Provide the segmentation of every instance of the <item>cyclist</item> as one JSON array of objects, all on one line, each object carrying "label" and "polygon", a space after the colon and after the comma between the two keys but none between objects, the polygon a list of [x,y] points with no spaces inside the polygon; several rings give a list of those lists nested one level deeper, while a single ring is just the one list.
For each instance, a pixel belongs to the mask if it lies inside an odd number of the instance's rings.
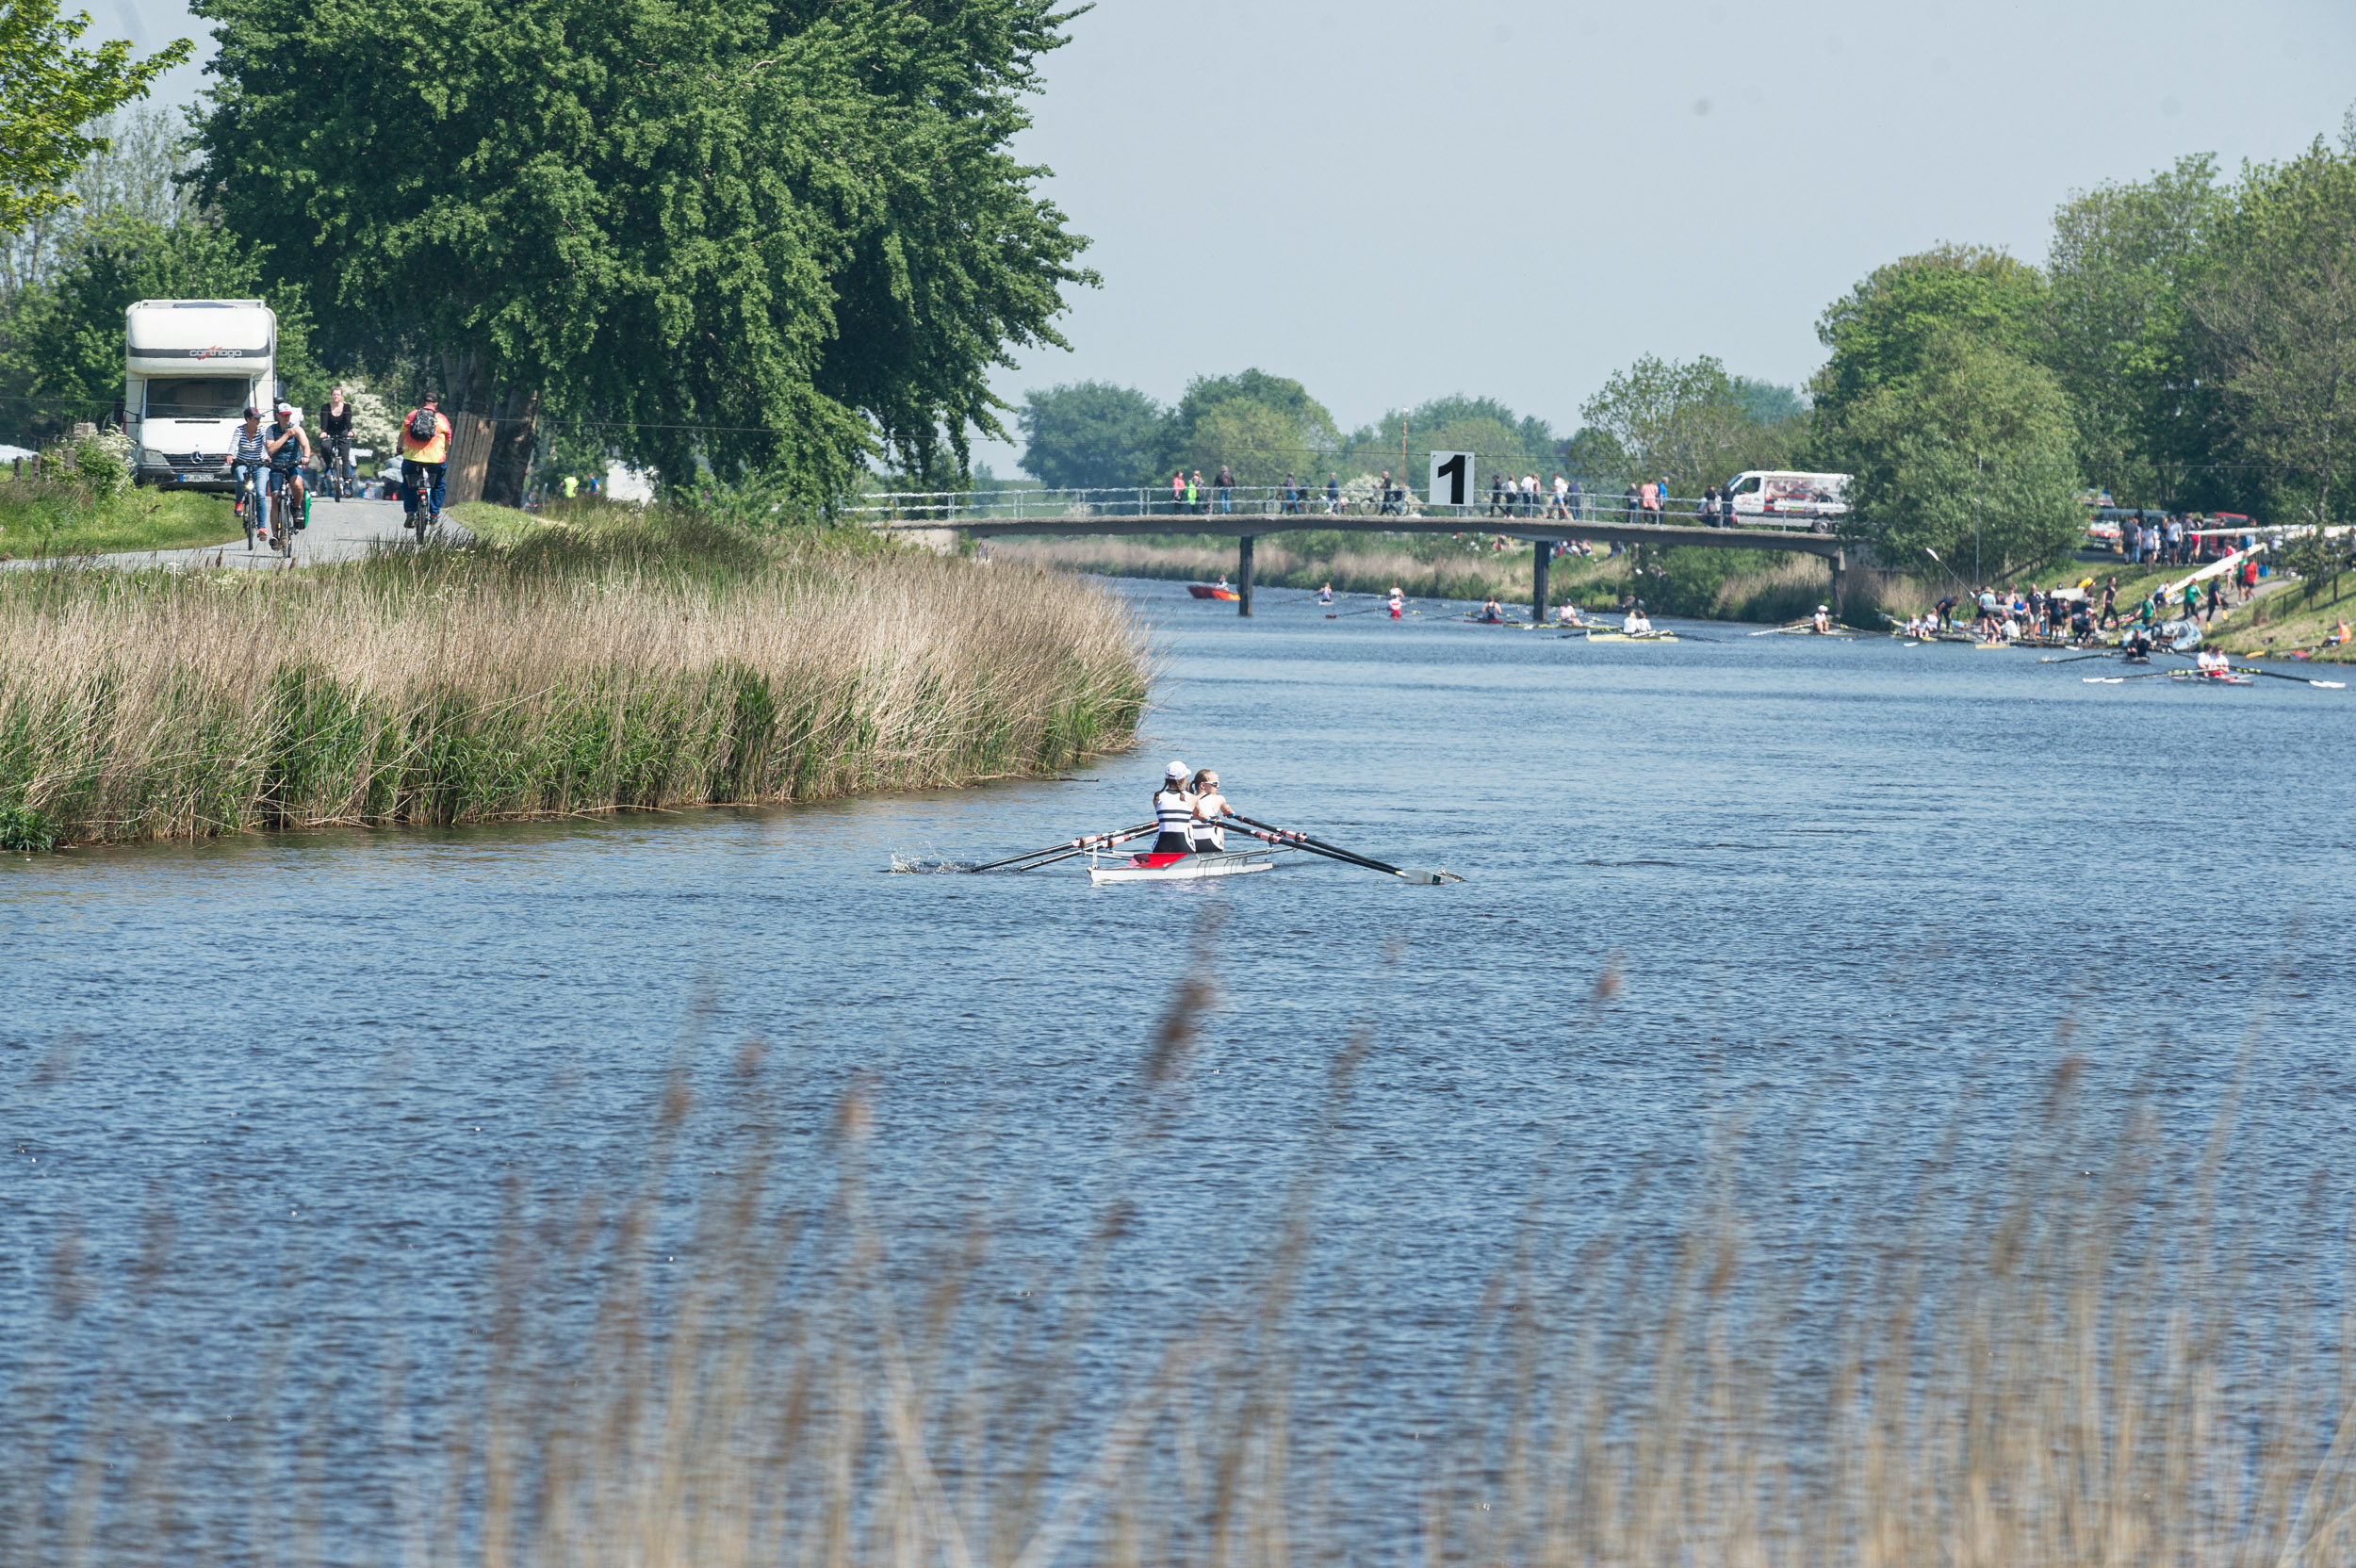
[{"label": "cyclist", "polygon": [[330,490],[339,502],[352,485],[352,411],[346,400],[345,389],[339,385],[333,388],[330,401],[321,416],[319,427],[320,445],[330,479]]},{"label": "cyclist", "polygon": [[266,487],[258,482],[268,466],[269,456],[261,428],[261,414],[258,407],[249,405],[243,411],[243,425],[235,434],[230,461],[236,489],[237,504],[246,532],[249,552],[253,547],[254,532],[265,524]]},{"label": "cyclist", "polygon": [[263,432],[264,445],[269,460],[270,494],[286,498],[286,520],[290,532],[304,526],[303,510],[305,489],[302,467],[311,459],[309,437],[302,428],[291,405],[282,400],[274,404],[275,421]]},{"label": "cyclist", "polygon": [[430,392],[401,423],[404,514],[413,524],[421,506],[427,512],[427,525],[438,524],[446,494],[446,470],[452,432],[449,418],[438,410],[438,396]]}]

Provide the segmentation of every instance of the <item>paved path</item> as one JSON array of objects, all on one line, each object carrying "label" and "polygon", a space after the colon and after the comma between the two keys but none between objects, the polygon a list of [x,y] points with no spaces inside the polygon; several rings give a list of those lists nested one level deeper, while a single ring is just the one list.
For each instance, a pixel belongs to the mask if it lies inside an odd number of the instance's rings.
[{"label": "paved path", "polygon": [[[329,564],[365,558],[375,544],[401,542],[412,536],[404,530],[401,505],[396,500],[348,500],[340,502],[322,498],[313,502],[310,527],[299,533],[293,561],[297,565]],[[95,558],[98,564],[123,568],[211,566],[265,568],[282,564],[281,558],[258,543],[249,551],[241,538],[234,543],[197,548],[103,554]],[[470,537],[464,529],[446,517],[435,534],[456,544]],[[35,560],[8,563],[19,567],[41,564]]]}]

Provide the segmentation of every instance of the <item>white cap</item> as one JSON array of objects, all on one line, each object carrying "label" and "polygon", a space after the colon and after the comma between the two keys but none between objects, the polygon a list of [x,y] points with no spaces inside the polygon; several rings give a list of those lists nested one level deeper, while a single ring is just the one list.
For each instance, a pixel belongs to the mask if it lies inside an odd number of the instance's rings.
[{"label": "white cap", "polygon": [[1173,760],[1165,770],[1165,778],[1181,779],[1186,777],[1190,771],[1183,761]]}]

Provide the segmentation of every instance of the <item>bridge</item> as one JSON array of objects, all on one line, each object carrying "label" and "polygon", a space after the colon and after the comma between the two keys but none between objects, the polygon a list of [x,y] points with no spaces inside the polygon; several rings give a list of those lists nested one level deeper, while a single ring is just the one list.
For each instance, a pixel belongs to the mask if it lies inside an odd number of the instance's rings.
[{"label": "bridge", "polygon": [[[1541,514],[1548,497],[1513,515],[1489,515],[1481,506],[1436,507],[1407,498],[1400,513],[1376,510],[1373,498],[1350,499],[1345,512],[1324,513],[1321,495],[1285,502],[1269,491],[1235,488],[1224,511],[1215,498],[1199,511],[1173,510],[1164,490],[1121,490],[1102,500],[1064,499],[1096,492],[1024,492],[878,496],[850,513],[889,532],[991,536],[1090,537],[1180,533],[1236,538],[1238,614],[1252,615],[1254,544],[1259,537],[1274,533],[1316,531],[1378,534],[1495,534],[1548,547],[1574,539],[1651,547],[1692,547],[1813,555],[1829,562],[1836,605],[1853,545],[1831,533],[1811,532],[1809,519],[1792,518],[1791,525],[1719,527],[1631,519],[1613,498],[1602,516],[1546,517]],[[1546,615],[1551,549],[1539,547],[1533,563],[1533,618]],[[1667,505],[1697,517],[1698,501],[1672,500]]]}]

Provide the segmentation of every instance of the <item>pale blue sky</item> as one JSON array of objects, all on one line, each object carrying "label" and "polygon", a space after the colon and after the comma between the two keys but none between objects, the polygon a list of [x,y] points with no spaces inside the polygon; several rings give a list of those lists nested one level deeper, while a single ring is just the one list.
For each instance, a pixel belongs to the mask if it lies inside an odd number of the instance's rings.
[{"label": "pale blue sky", "polygon": [[[2215,152],[2226,167],[2290,155],[2319,133],[2335,137],[2356,90],[2356,7],[2346,0],[2080,0],[2037,6],[1841,0],[1659,0],[1644,5],[1472,0],[1446,7],[1371,0],[1101,0],[1049,65],[1023,155],[1055,170],[1049,188],[1091,246],[1104,286],[1076,293],[1063,325],[1074,351],[1037,351],[995,383],[1005,397],[1062,380],[1108,378],[1171,400],[1190,376],[1254,367],[1301,378],[1346,427],[1452,390],[1492,395],[1567,429],[1603,377],[1642,352],[1717,355],[1735,372],[1798,383],[1821,361],[1812,323],[1824,306],[1876,264],[1945,239],[1999,244],[2041,260],[2052,211],[2073,188],[2143,176],[2187,152]],[[96,0],[95,20],[149,46],[194,29],[173,0]],[[1013,451],[984,449],[1004,474]]]}]

